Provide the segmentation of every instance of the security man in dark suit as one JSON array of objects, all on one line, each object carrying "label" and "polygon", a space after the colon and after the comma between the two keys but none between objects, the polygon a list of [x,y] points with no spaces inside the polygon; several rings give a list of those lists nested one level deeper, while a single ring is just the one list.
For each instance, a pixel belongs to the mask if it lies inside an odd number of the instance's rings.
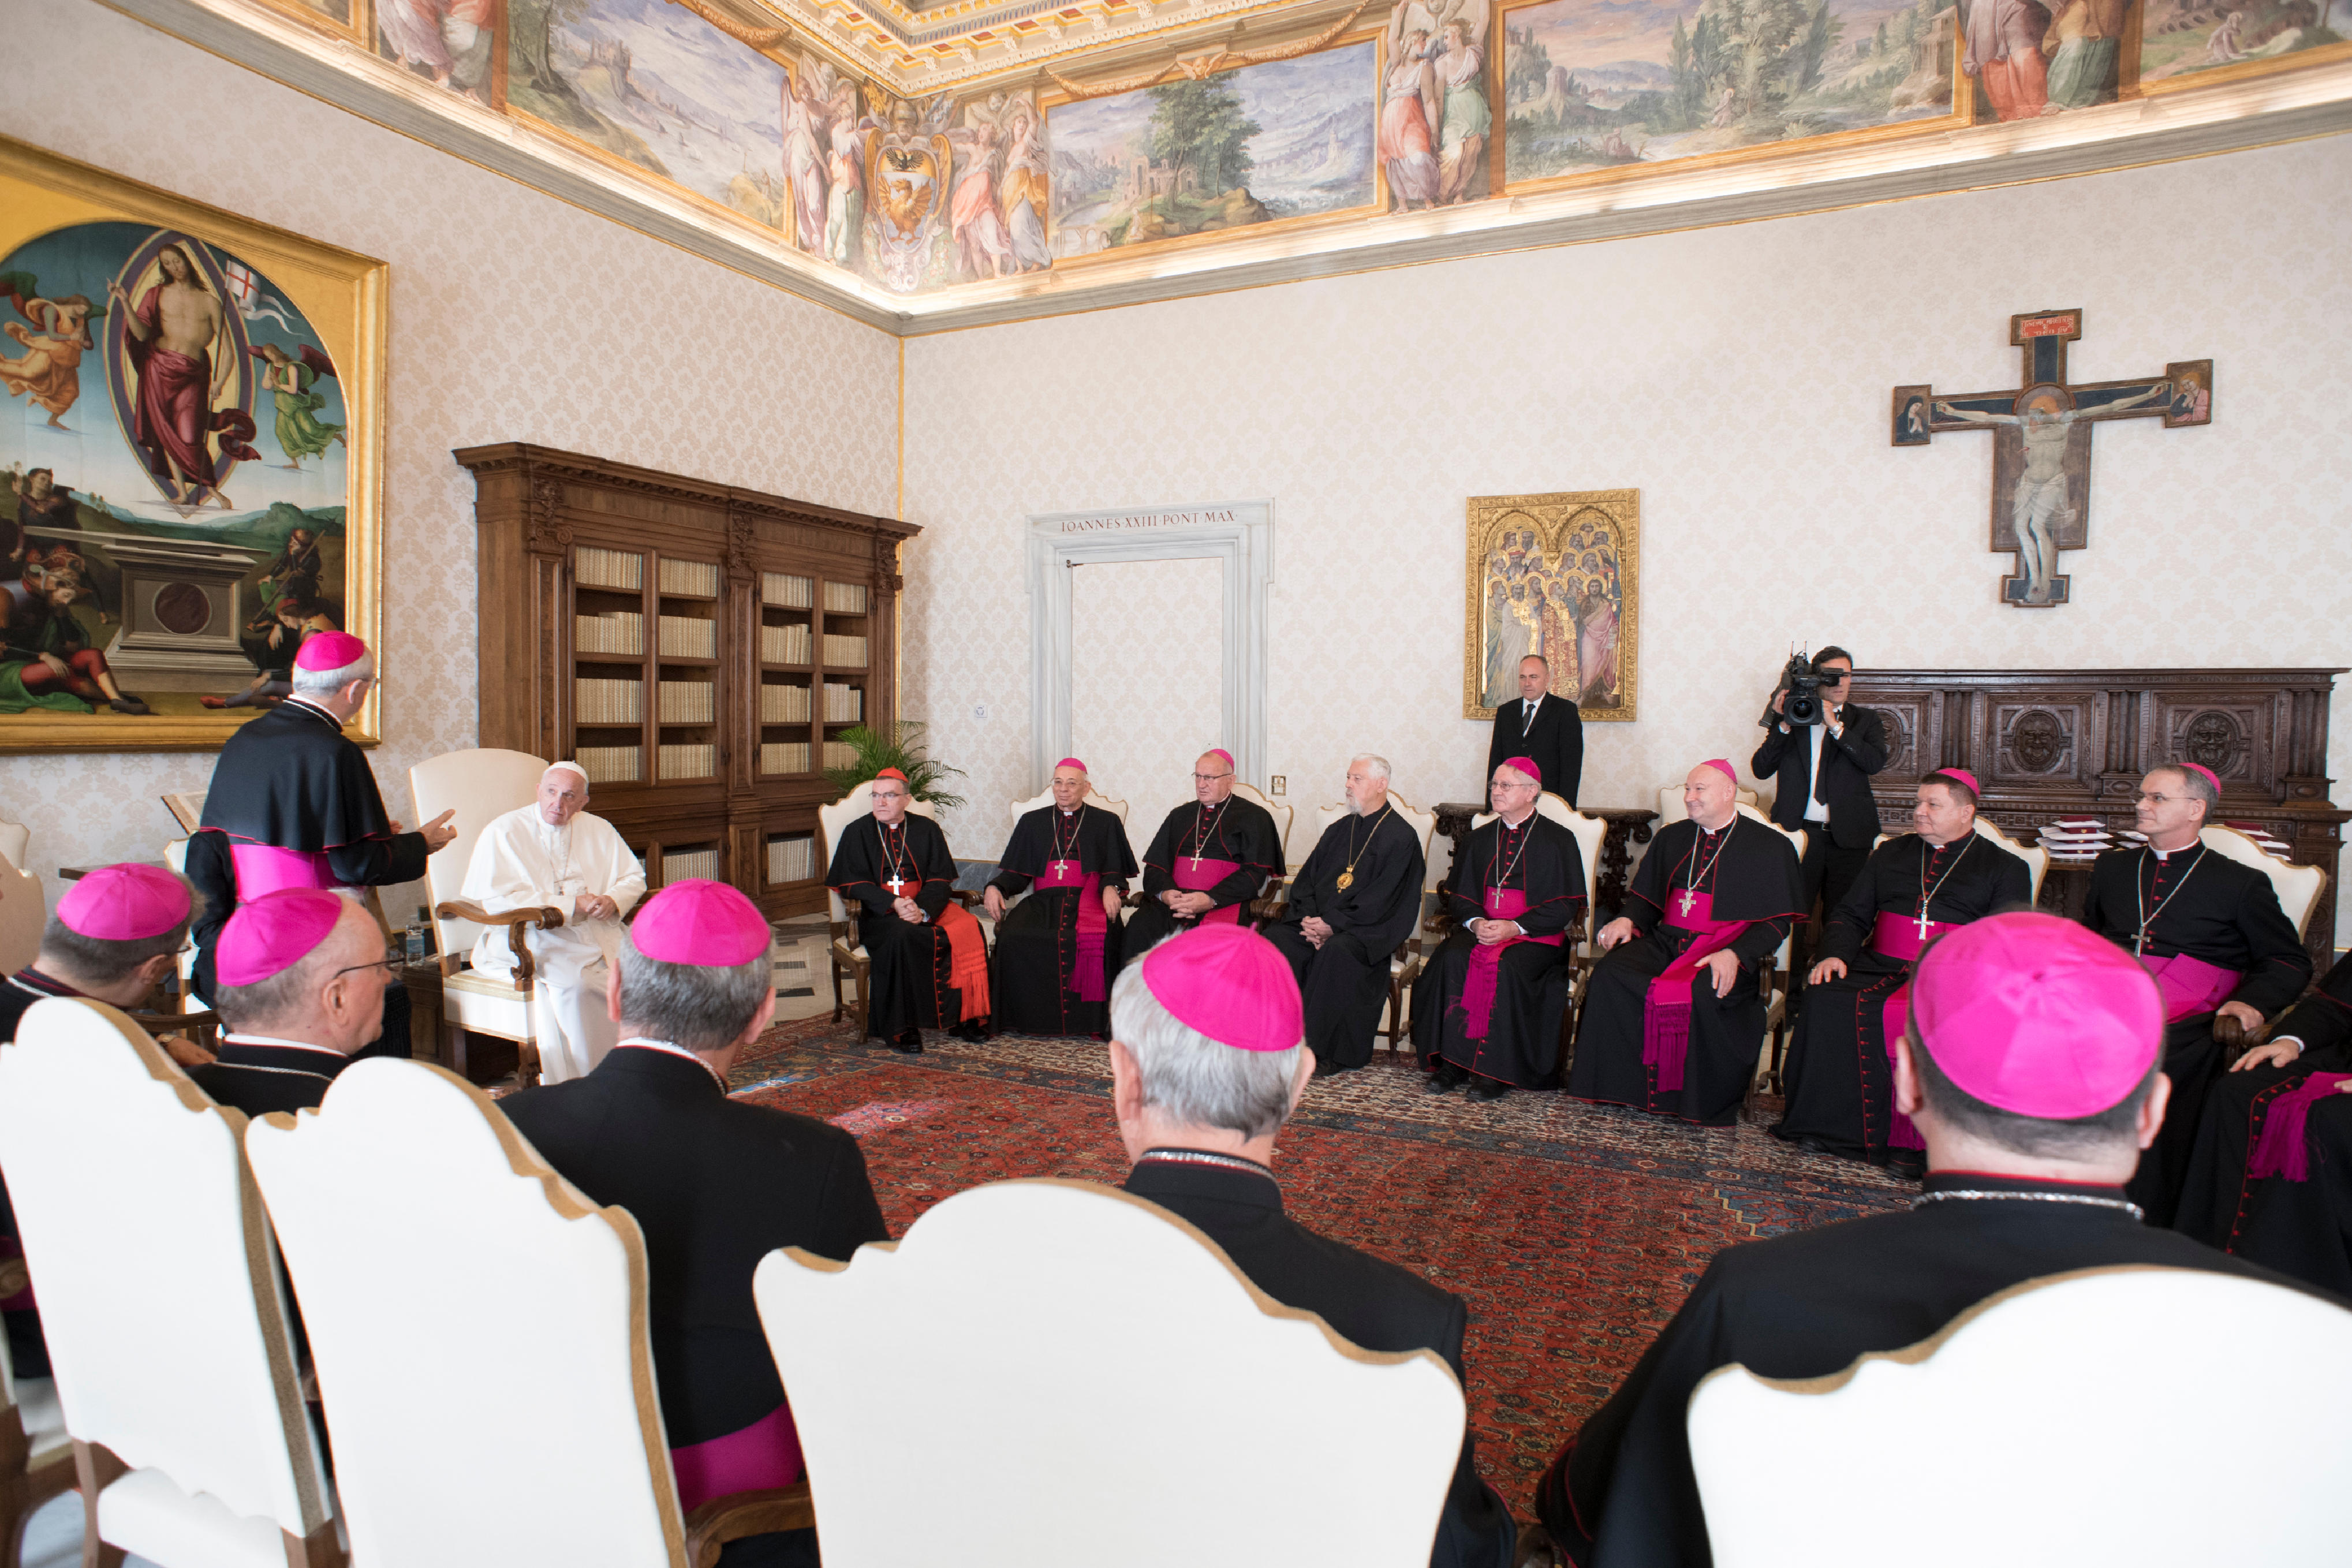
[{"label": "security man in dark suit", "polygon": [[[1825,680],[1819,689],[1822,722],[1794,726],[1782,718],[1773,724],[1750,762],[1756,778],[1777,777],[1771,819],[1785,829],[1804,831],[1809,836],[1801,867],[1803,894],[1808,909],[1818,895],[1824,913],[1836,909],[1867,861],[1881,826],[1870,779],[1885,766],[1890,755],[1884,718],[1872,708],[1848,703],[1854,661],[1845,649],[1830,645],[1814,657],[1811,668]],[[1783,712],[1789,691],[1785,686],[1771,699],[1772,712]]]},{"label": "security man in dark suit", "polygon": [[1550,672],[1545,658],[1531,655],[1520,660],[1518,679],[1522,700],[1497,707],[1485,776],[1491,778],[1496,769],[1511,757],[1525,756],[1537,763],[1546,788],[1574,805],[1578,803],[1583,752],[1580,716],[1576,702],[1548,692]]},{"label": "security man in dark suit", "polygon": [[[1309,1231],[1288,1217],[1269,1164],[1277,1131],[1297,1102],[1316,1063],[1304,1046],[1304,1008],[1290,966],[1270,941],[1238,926],[1205,924],[1164,942],[1122,974],[1114,987],[1111,1008],[1114,1111],[1133,1166],[1123,1190],[1172,1212],[1205,1233],[1254,1285],[1283,1305],[1318,1314],[1339,1335],[1366,1351],[1434,1351],[1462,1379],[1466,1310],[1463,1300],[1408,1270]],[[1431,1552],[1432,1568],[1510,1568],[1517,1533],[1508,1510],[1477,1475],[1467,1430]],[[1202,1071],[1204,1058],[1223,1058],[1216,1071]]]},{"label": "security man in dark suit", "polygon": [[[730,1491],[791,1486],[803,1472],[798,1439],[752,1296],[753,1269],[770,1250],[793,1246],[845,1263],[860,1245],[889,1239],[856,1139],[824,1122],[729,1099],[725,1074],[741,1048],[758,1038],[774,1015],[769,925],[748,897],[723,883],[690,879],[670,884],[639,908],[609,979],[608,1011],[620,1026],[618,1045],[588,1077],[509,1095],[499,1107],[548,1163],[595,1203],[625,1207],[643,1233],[648,1262],[650,1341],[662,1413],[683,1510]],[[723,1549],[721,1568],[817,1562],[812,1531],[749,1537]]]}]

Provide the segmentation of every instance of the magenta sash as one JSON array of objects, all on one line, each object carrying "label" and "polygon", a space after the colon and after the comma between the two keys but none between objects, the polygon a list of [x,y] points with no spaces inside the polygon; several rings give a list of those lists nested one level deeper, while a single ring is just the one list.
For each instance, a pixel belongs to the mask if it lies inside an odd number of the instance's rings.
[{"label": "magenta sash", "polygon": [[[1689,1033],[1692,983],[1703,960],[1734,942],[1753,921],[1714,921],[1711,893],[1688,893],[1686,889],[1670,892],[1664,924],[1696,933],[1696,939],[1650,984],[1645,1001],[1642,1060],[1655,1069],[1658,1090],[1678,1090],[1683,1087]],[[1679,908],[1686,896],[1691,901],[1686,912]]]},{"label": "magenta sash", "polygon": [[[1107,920],[1100,898],[1101,877],[1097,873],[1087,873],[1077,868],[1077,861],[1049,861],[1047,873],[1034,879],[1036,889],[1073,888],[1078,890],[1079,903],[1076,917],[1076,993],[1083,1002],[1101,1002],[1108,996],[1104,978],[1104,956]],[[1055,864],[1067,864],[1071,868],[1063,872],[1052,869]]]},{"label": "magenta sash", "polygon": [[[1883,1045],[1888,1062],[1889,1109],[1890,1123],[1888,1146],[1924,1150],[1924,1141],[1908,1117],[1894,1107],[1892,1085],[1898,1046],[1907,1026],[1907,979],[1883,1003]],[[1927,936],[1920,936],[1918,921],[1889,911],[1877,913],[1868,944],[1871,951],[1908,963],[1916,961],[1928,941],[1962,922],[1927,921]]]},{"label": "magenta sash", "polygon": [[735,1492],[786,1488],[798,1482],[803,1471],[803,1453],[788,1403],[757,1422],[719,1437],[670,1450],[681,1512],[689,1512],[709,1500]]},{"label": "magenta sash", "polygon": [[[1564,940],[1564,932],[1547,936],[1521,935],[1496,943],[1475,943],[1470,954],[1459,1005],[1465,1015],[1465,1039],[1483,1041],[1489,1032],[1493,1006],[1496,994],[1500,957],[1507,948],[1528,941],[1558,947]],[[1485,889],[1484,908],[1487,920],[1516,920],[1528,907],[1523,889],[1490,887]]]},{"label": "magenta sash", "polygon": [[2352,1073],[2311,1072],[2301,1083],[2273,1098],[2250,1158],[2247,1174],[2252,1178],[2279,1176],[2298,1183],[2309,1180],[2309,1151],[2305,1132],[2310,1108],[2321,1098],[2337,1092],[2337,1085],[2352,1080]]},{"label": "magenta sash", "polygon": [[[1219,882],[1241,868],[1241,863],[1203,858],[1196,862],[1192,857],[1178,855],[1171,869],[1172,878],[1179,890],[1209,892]],[[1237,903],[1214,908],[1198,918],[1200,923],[1238,923],[1244,905]]]},{"label": "magenta sash", "polygon": [[330,868],[326,852],[302,852],[259,845],[236,844],[231,847],[238,901],[246,902],[288,888],[335,889],[341,886]]},{"label": "magenta sash", "polygon": [[2160,959],[2142,954],[2139,961],[2158,981],[2165,1003],[2167,1024],[2214,1011],[2230,996],[2243,977],[2242,972],[2231,971],[2181,953]]}]

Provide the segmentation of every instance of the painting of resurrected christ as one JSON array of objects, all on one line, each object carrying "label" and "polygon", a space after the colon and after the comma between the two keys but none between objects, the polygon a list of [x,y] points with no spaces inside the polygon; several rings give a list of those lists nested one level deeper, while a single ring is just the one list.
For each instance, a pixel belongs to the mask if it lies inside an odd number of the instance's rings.
[{"label": "painting of resurrected christ", "polygon": [[1603,491],[1511,498],[1473,498],[1470,505],[1465,717],[1491,717],[1496,706],[1517,700],[1519,661],[1535,655],[1547,661],[1551,692],[1577,703],[1586,718],[1630,720],[1633,716],[1635,598],[1639,522],[1636,491]]}]

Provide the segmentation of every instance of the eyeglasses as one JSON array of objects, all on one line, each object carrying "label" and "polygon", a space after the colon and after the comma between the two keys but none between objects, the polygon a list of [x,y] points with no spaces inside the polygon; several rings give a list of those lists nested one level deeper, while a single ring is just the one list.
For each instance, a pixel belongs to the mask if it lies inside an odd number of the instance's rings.
[{"label": "eyeglasses", "polygon": [[346,973],[372,970],[384,970],[384,982],[388,984],[398,977],[398,972],[406,963],[404,951],[398,949],[387,949],[384,958],[371,963],[344,967],[336,971],[329,977],[331,981]]},{"label": "eyeglasses", "polygon": [[1196,783],[1204,783],[1213,782],[1217,779],[1233,776],[1230,772],[1216,773],[1195,773],[1192,776]]}]

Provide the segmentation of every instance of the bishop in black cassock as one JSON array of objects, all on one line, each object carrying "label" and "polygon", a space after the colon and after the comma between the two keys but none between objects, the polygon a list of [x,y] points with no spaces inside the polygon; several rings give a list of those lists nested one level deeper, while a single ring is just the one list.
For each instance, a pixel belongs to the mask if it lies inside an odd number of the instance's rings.
[{"label": "bishop in black cassock", "polygon": [[[1233,762],[1222,748],[1203,754],[1195,763],[1196,802],[1171,811],[1148,847],[1143,867],[1144,900],[1127,924],[1125,952],[1140,954],[1168,936],[1200,923],[1247,923],[1247,903],[1257,897],[1267,879],[1284,871],[1283,838],[1270,813],[1253,802],[1233,796]],[[1208,900],[1205,910],[1181,915],[1167,906],[1166,894],[1200,894]]]},{"label": "bishop in black cassock", "polygon": [[2221,1055],[2212,1033],[2217,1012],[2231,1012],[2250,1031],[2300,994],[2310,980],[2312,964],[2266,874],[2202,845],[2197,834],[2205,817],[2190,775],[2177,766],[2154,769],[2144,779],[2136,816],[2147,846],[2106,851],[2094,864],[2082,916],[2084,923],[2133,952],[2157,978],[2168,1006],[2164,1070],[2173,1084],[2163,1129],[2130,1184],[2131,1194],[2157,1226],[2173,1224],[2204,1103]]},{"label": "bishop in black cassock", "polygon": [[2346,1297],[2352,1297],[2352,1098],[2343,1091],[2352,1081],[2352,955],[2335,963],[2317,988],[2278,1020],[2268,1038],[2213,1081],[2188,1169],[2175,1228],[2193,1237]]},{"label": "bishop in black cassock", "polygon": [[910,1054],[921,1051],[921,1028],[951,1028],[976,1037],[991,1007],[985,939],[975,919],[951,900],[957,870],[941,830],[930,817],[909,812],[906,779],[895,769],[886,769],[875,780],[873,814],[847,824],[833,851],[826,884],[856,907],[857,935],[868,956],[866,1032]]},{"label": "bishop in black cassock", "polygon": [[[2156,1049],[2156,1000],[2111,949],[2057,917],[2026,911],[1980,920],[1936,943],[1919,965],[1902,1101],[1925,1132],[1930,1173],[1910,1212],[1842,1222],[1723,1250],[1619,1389],[1565,1446],[1537,1488],[1537,1510],[1547,1531],[1582,1568],[1701,1568],[1713,1560],[1687,1438],[1690,1398],[1707,1373],[1736,1362],[1760,1377],[1797,1380],[1841,1373],[1864,1353],[1896,1351],[1931,1337],[1968,1310],[2011,1287],[2071,1270],[2126,1265],[2199,1269],[2289,1283],[2175,1234],[2146,1226],[2120,1185],[2136,1155],[2137,1122],[2085,1136],[2083,1121],[2144,1104]],[[1997,1138],[2000,1129],[2036,1114],[2075,1128],[2069,1154],[2054,1158],[2030,1137]],[[1955,1126],[1971,1137],[1967,1169],[1952,1152]],[[2036,983],[2004,990],[2003,980],[2031,969]]]},{"label": "bishop in black cassock", "polygon": [[1419,832],[1393,808],[1384,762],[1365,756],[1351,763],[1347,784],[1349,810],[1327,830],[1292,882],[1284,913],[1265,932],[1289,963],[1304,996],[1306,1039],[1321,1077],[1369,1064],[1382,1003],[1386,999],[1391,957],[1418,924],[1425,865]]},{"label": "bishop in black cassock", "polygon": [[1825,924],[1786,1067],[1787,1110],[1773,1135],[1811,1149],[1916,1170],[1925,1150],[1916,1131],[1892,1104],[1892,1050],[1902,1037],[1912,964],[1927,943],[1943,931],[2003,910],[2031,905],[2029,866],[1975,828],[1974,775],[1957,772],[1931,773],[1917,785],[1916,830],[1880,845]]},{"label": "bishop in black cassock", "polygon": [[[341,731],[374,677],[371,671],[334,691],[299,690],[278,707],[239,727],[224,744],[206,793],[201,825],[187,845],[186,875],[207,901],[196,926],[194,989],[204,997],[213,994],[218,934],[239,903],[285,887],[357,888],[398,884],[424,878],[427,856],[454,836],[449,813],[417,832],[395,832],[364,752]],[[349,668],[369,658],[365,643],[345,633],[319,633],[307,638],[296,658],[298,670]],[[382,1038],[362,1055],[409,1056],[409,1005],[405,987],[394,984],[386,994]]]},{"label": "bishop in black cassock", "polygon": [[1574,835],[1536,811],[1542,779],[1532,760],[1516,756],[1496,769],[1488,795],[1498,815],[1473,834],[1455,861],[1440,905],[1452,933],[1431,959],[1414,987],[1413,1034],[1417,1053],[1433,1071],[1424,1092],[1442,1093],[1469,1079],[1471,1098],[1492,1100],[1514,1088],[1543,1088],[1556,1081],[1559,1040],[1568,992],[1568,960],[1587,897],[1580,854]]},{"label": "bishop in black cassock", "polygon": [[1581,1098],[1632,1105],[1709,1125],[1730,1126],[1755,1072],[1767,1016],[1762,978],[1801,912],[1803,896],[1797,854],[1780,831],[1737,813],[1736,779],[1727,762],[1713,761],[1693,768],[1685,786],[1689,817],[1659,829],[1634,876],[1625,912],[1599,933],[1597,944],[1607,950],[1588,980],[1567,1092]]},{"label": "bishop in black cassock", "polygon": [[[1020,816],[982,898],[997,923],[991,988],[994,1028],[1032,1035],[1107,1037],[1108,988],[1120,965],[1122,930],[1116,912],[1137,869],[1121,819],[1087,801],[1088,783],[1084,763],[1071,757],[1057,764],[1053,780],[1054,802]],[[1008,910],[1006,900],[1029,896]]]}]

